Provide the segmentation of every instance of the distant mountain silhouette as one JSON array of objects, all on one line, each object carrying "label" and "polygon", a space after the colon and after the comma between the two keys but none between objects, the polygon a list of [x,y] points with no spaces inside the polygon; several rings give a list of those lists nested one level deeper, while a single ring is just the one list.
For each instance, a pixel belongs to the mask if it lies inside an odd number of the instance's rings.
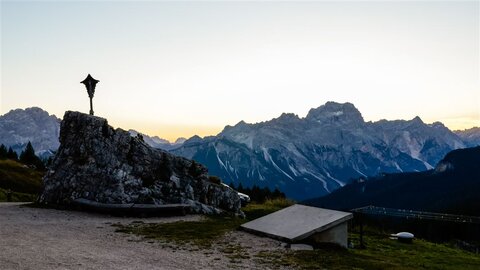
[{"label": "distant mountain silhouette", "polygon": [[478,147],[455,150],[447,154],[434,169],[425,172],[409,173],[386,174],[380,177],[376,177],[358,181],[335,191],[328,195],[320,198],[304,201],[305,204],[342,210],[346,210],[371,205],[384,207],[427,211],[474,215],[480,215],[480,146]]}]

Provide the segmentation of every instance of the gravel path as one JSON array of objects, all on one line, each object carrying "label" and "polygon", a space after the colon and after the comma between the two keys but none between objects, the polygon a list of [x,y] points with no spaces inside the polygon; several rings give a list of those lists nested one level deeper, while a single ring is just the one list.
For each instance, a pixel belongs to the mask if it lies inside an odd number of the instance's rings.
[{"label": "gravel path", "polygon": [[115,228],[111,225],[116,223],[129,224],[134,221],[140,221],[151,223],[172,222],[182,220],[188,221],[199,220],[201,216],[196,215],[177,217],[153,218],[123,218],[72,211],[66,211],[23,207],[18,203],[0,203],[0,269],[143,269],[268,269],[267,265],[259,265],[253,256],[262,250],[273,251],[285,250],[280,242],[266,238],[257,237],[244,232],[236,231],[229,233],[220,242],[225,244],[232,243],[242,247],[248,258],[232,260],[218,247],[212,250],[201,250],[191,247],[167,246],[156,241],[148,241],[136,236],[119,233],[115,233]]}]

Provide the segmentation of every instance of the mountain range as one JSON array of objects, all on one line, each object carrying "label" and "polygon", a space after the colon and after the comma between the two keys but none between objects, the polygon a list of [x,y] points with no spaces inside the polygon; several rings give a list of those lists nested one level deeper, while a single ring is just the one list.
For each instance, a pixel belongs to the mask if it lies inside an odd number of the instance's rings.
[{"label": "mountain range", "polygon": [[[306,117],[301,118],[294,114],[284,113],[279,117],[268,121],[252,124],[241,121],[234,126],[226,126],[219,135],[202,138],[194,136],[187,140],[181,139],[172,144],[156,136],[152,137],[140,133],[147,144],[197,161],[207,166],[211,174],[219,176],[227,183],[241,183],[245,186],[277,187],[290,197],[299,200],[321,196],[329,193],[360,177],[374,176],[383,173],[422,171],[430,169],[447,153],[452,150],[478,144],[480,136],[480,129],[453,132],[440,123],[426,124],[418,116],[411,120],[404,120],[365,122],[360,112],[350,103],[341,103],[329,102],[319,107],[311,109]],[[38,153],[50,153],[58,148],[59,119],[37,107],[23,110],[13,110],[0,117],[0,143],[20,149],[30,140]],[[131,136],[137,136],[138,132],[130,129]]]},{"label": "mountain range", "polygon": [[480,216],[480,201],[478,197],[480,190],[480,146],[472,148],[460,149],[448,153],[437,165],[434,169],[423,172],[387,174],[369,179],[357,181],[333,192],[323,197],[306,201],[304,203],[310,205],[341,210],[347,210],[372,205],[381,207],[461,214]]},{"label": "mountain range", "polygon": [[389,173],[413,171],[422,171],[432,168],[447,153],[452,150],[466,147],[466,143],[457,135],[440,123],[426,124],[418,117],[408,120],[365,122],[360,112],[350,103],[342,103],[329,102],[324,105],[310,110],[306,117],[301,118],[293,114],[283,114],[279,117],[269,121],[253,124],[248,124],[242,121],[234,126],[227,126],[219,135],[204,138],[192,137],[180,147],[171,151],[176,154],[194,159],[208,167],[211,173],[219,176],[227,182],[240,182],[248,187],[254,184],[261,186],[277,187],[289,197],[299,200],[325,195],[357,178],[377,175],[383,173]]}]

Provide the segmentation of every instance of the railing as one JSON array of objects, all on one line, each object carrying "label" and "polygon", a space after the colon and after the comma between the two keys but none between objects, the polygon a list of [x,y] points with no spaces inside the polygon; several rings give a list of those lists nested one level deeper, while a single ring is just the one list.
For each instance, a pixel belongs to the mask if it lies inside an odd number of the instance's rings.
[{"label": "railing", "polygon": [[480,217],[472,216],[458,215],[450,214],[419,211],[399,209],[371,206],[367,206],[350,210],[355,213],[367,215],[398,217],[409,219],[422,220],[430,220],[452,222],[459,223],[480,224]]}]

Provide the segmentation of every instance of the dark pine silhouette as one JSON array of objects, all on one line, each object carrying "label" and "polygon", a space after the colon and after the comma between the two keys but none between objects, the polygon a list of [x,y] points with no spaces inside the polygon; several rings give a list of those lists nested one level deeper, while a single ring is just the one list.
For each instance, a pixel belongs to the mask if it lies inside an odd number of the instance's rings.
[{"label": "dark pine silhouette", "polygon": [[27,165],[33,166],[38,170],[45,170],[45,167],[43,163],[40,158],[39,158],[35,155],[35,151],[30,141],[27,145],[24,150],[24,151],[21,152],[19,159],[20,162]]},{"label": "dark pine silhouette", "polygon": [[273,192],[267,187],[262,188],[258,187],[260,186],[254,185],[250,188],[244,188],[242,184],[241,183],[236,187],[234,183],[230,183],[229,187],[231,187],[239,192],[246,194],[250,196],[251,201],[259,203],[264,203],[267,199],[271,199],[286,198],[285,194],[282,192],[277,188],[275,188]]},{"label": "dark pine silhouette", "polygon": [[1,144],[0,147],[0,160],[5,159],[7,159],[7,155],[8,151],[6,147],[4,146],[6,145]]},{"label": "dark pine silhouette", "polygon": [[7,159],[9,159],[13,160],[18,161],[18,156],[16,152],[10,147],[9,148],[7,152]]}]

